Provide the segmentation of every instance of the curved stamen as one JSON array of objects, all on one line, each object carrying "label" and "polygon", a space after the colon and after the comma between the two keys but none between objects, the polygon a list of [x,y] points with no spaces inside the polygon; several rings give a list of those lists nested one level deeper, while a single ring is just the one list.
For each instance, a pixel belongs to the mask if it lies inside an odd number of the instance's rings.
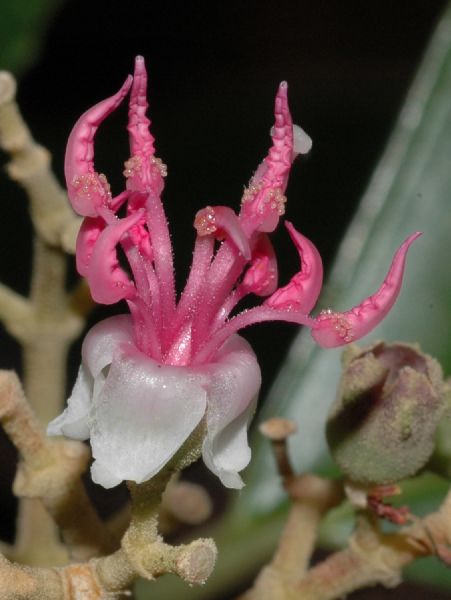
[{"label": "curved stamen", "polygon": [[197,353],[192,361],[192,364],[200,364],[206,362],[212,358],[216,352],[228,338],[239,330],[259,322],[281,320],[311,327],[315,325],[315,320],[304,313],[275,309],[264,306],[260,306],[242,312],[228,321],[222,328],[218,330],[208,342],[202,346],[201,350]]},{"label": "curved stamen", "polygon": [[[214,247],[214,240],[212,236],[200,237],[196,237],[192,263],[188,279],[176,309],[176,316],[171,334],[171,338],[175,339],[179,337],[180,329],[190,320],[197,309],[200,297],[202,297],[205,291],[207,276],[207,272],[212,259]],[[173,352],[174,342],[169,352]]]},{"label": "curved stamen", "polygon": [[111,195],[108,183],[105,176],[96,172],[94,165],[94,137],[99,126],[105,118],[117,108],[128,92],[132,83],[132,76],[128,76],[120,90],[114,95],[97,104],[84,113],[77,122],[70,135],[67,146],[65,160],[65,175],[69,198],[75,211],[82,216],[88,216],[95,217],[98,213],[98,206],[107,205],[111,199]]},{"label": "curved stamen", "polygon": [[142,298],[136,297],[127,301],[132,317],[137,347],[145,354],[152,357],[159,362],[162,358],[161,351],[161,345],[155,321],[152,317],[152,310]]},{"label": "curved stamen", "polygon": [[131,190],[145,192],[153,191],[157,195],[161,194],[164,186],[164,178],[167,174],[165,165],[155,156],[154,139],[149,129],[151,123],[146,113],[148,108],[147,93],[147,73],[143,56],[137,56],[135,60],[134,78],[130,97],[128,126],[131,157],[125,164],[124,174],[127,178],[127,188]]},{"label": "curved stamen", "polygon": [[252,253],[252,261],[245,273],[242,281],[238,289],[242,295],[251,293],[263,297],[268,296],[276,290],[278,274],[277,262],[274,250],[269,238],[266,234],[259,234],[257,241]]},{"label": "curved stamen", "polygon": [[273,308],[288,309],[295,309],[308,315],[316,303],[322,286],[323,274],[323,270],[321,257],[317,249],[311,241],[297,231],[290,222],[284,223],[298,251],[301,263],[301,271],[292,277],[289,283],[285,286],[279,289],[265,301],[265,304]]},{"label": "curved stamen", "polygon": [[199,236],[214,235],[218,240],[226,237],[231,240],[241,254],[246,260],[250,260],[251,254],[248,239],[241,227],[238,217],[230,207],[222,206],[209,206],[197,212],[195,219],[194,224]]},{"label": "curved stamen", "polygon": [[277,226],[280,216],[284,214],[286,199],[284,195],[292,162],[296,155],[293,149],[293,125],[288,103],[287,91],[288,87],[286,82],[281,82],[276,96],[274,113],[276,122],[271,130],[272,145],[267,156],[257,169],[243,195],[240,216],[245,231],[249,234],[256,230],[267,232],[273,231]]},{"label": "curved stamen", "polygon": [[109,225],[100,233],[94,246],[87,276],[93,300],[103,304],[112,304],[124,299],[130,299],[134,297],[136,292],[135,285],[119,265],[116,247],[124,235],[144,217],[141,211],[117,221],[115,225]]},{"label": "curved stamen", "polygon": [[146,222],[152,244],[155,270],[158,281],[160,293],[162,344],[162,351],[165,351],[175,310],[175,285],[174,280],[172,247],[166,218],[160,198],[153,193],[148,193],[146,203]]},{"label": "curved stamen", "polygon": [[252,260],[244,275],[242,282],[231,292],[218,312],[215,319],[215,323],[212,328],[214,330],[221,326],[238,303],[247,295],[252,293],[258,296],[267,296],[273,293],[277,286],[278,271],[276,258],[274,250],[269,238],[266,234],[259,234],[255,245],[252,252]]},{"label": "curved stamen", "polygon": [[390,268],[381,286],[377,292],[363,301],[357,306],[345,312],[335,312],[330,310],[322,311],[315,320],[311,335],[319,345],[328,348],[340,346],[359,339],[376,327],[388,313],[398,297],[402,282],[408,249],[414,240],[420,236],[422,232],[415,232],[405,240],[395,254]]},{"label": "curved stamen", "polygon": [[102,231],[105,229],[106,225],[104,219],[100,217],[86,217],[83,221],[78,234],[76,242],[76,267],[79,274],[84,277],[87,276],[92,257],[92,254],[96,243]]},{"label": "curved stamen", "polygon": [[154,138],[150,132],[149,127],[151,123],[146,113],[148,108],[147,93],[147,73],[143,56],[137,56],[135,59],[135,66],[129,106],[129,119],[127,127],[129,134],[131,155],[142,154],[149,156],[154,155]]}]

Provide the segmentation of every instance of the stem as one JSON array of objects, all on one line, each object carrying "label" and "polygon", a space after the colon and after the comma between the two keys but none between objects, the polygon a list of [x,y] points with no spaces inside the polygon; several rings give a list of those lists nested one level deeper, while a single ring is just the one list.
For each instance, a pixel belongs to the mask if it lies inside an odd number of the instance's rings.
[{"label": "stem", "polygon": [[[27,396],[40,422],[44,426],[60,412],[65,394],[67,352],[70,344],[80,333],[82,326],[82,320],[67,308],[67,299],[65,291],[66,259],[62,251],[51,247],[36,237],[34,248],[30,301],[32,308],[32,320],[21,324],[15,324],[16,337],[22,342],[24,383]],[[31,564],[48,564],[42,560],[42,549],[46,548],[49,554],[55,556],[51,564],[60,564],[67,556],[67,551],[62,548],[57,527],[38,499],[30,498],[19,499],[16,541],[17,549],[21,559]]]}]

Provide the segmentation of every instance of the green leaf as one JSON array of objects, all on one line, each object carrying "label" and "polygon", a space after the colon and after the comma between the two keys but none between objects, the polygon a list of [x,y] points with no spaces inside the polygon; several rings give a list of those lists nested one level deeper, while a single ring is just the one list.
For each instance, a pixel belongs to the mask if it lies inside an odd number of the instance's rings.
[{"label": "green leaf", "polygon": [[2,0],[1,6],[2,12],[0,22],[0,70],[11,70],[16,76],[37,59],[48,21],[58,7],[62,5],[63,0]]},{"label": "green leaf", "polygon": [[[451,11],[449,8],[437,29],[384,154],[342,244],[330,278],[324,305],[341,311],[354,306],[378,288],[400,243],[414,230],[424,231],[424,236],[415,242],[409,254],[402,293],[390,315],[365,342],[375,339],[418,341],[423,349],[439,359],[448,374],[451,370],[451,270],[448,257],[451,250]],[[268,442],[254,435],[252,465],[246,475],[247,485],[223,525],[211,533],[218,543],[220,554],[215,573],[204,589],[191,591],[178,582],[167,580],[152,589],[160,600],[177,597],[190,598],[212,598],[221,590],[227,590],[269,556],[283,521],[283,509],[286,501],[280,487]],[[326,448],[324,426],[328,408],[333,399],[340,370],[340,350],[325,351],[314,345],[307,331],[302,331],[295,342],[265,404],[262,419],[276,415],[292,418],[298,423],[299,433],[292,438],[291,453],[297,470],[333,474],[334,468]],[[447,487],[443,480],[420,479],[407,486],[404,500],[418,513],[438,505]],[[350,511],[343,507],[328,518],[321,532],[322,543],[330,547],[342,543],[350,527]],[[412,573],[418,579],[451,587],[451,577],[445,577],[437,560],[417,562]]]}]

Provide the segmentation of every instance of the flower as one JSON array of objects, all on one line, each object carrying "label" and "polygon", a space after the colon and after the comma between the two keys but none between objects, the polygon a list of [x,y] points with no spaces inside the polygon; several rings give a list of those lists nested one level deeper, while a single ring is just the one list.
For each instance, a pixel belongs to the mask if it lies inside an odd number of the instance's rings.
[{"label": "flower", "polygon": [[[301,270],[286,286],[277,289],[277,262],[268,234],[274,230],[285,211],[285,190],[293,158],[309,150],[312,142],[299,126],[293,126],[287,100],[287,83],[281,82],[276,97],[271,149],[244,191],[239,215],[226,206],[209,206],[198,212],[193,223],[197,232],[191,270],[184,290],[177,303],[174,283],[172,249],[161,197],[167,168],[155,154],[147,111],[147,74],[142,56],[136,58],[134,76],[129,76],[119,92],[88,110],[77,122],[68,140],[65,169],[69,198],[76,212],[85,217],[77,239],[76,258],[78,272],[88,280],[93,300],[107,305],[126,299],[131,314],[113,317],[94,326],[83,343],[81,369],[66,410],[48,426],[48,434],[90,440],[95,461],[92,467],[93,480],[108,488],[125,479],[141,482],[151,478],[170,460],[201,422],[207,426],[202,451],[204,462],[228,487],[242,487],[239,473],[251,459],[246,433],[260,385],[260,369],[251,348],[236,332],[244,327],[261,321],[285,320],[311,327],[313,338],[324,347],[335,347],[357,339],[369,332],[389,311],[399,292],[408,247],[419,234],[410,235],[397,252],[387,276],[379,291],[356,307],[344,313],[323,310],[317,317],[308,316],[317,300],[322,284],[322,262],[316,247],[287,221],[286,228],[300,256]],[[94,136],[101,122],[115,110],[130,90],[128,130],[132,155],[125,163],[126,190],[113,198],[106,176],[94,171]],[[231,315],[242,298],[250,293],[267,299],[260,306]],[[120,266],[117,251],[119,245],[128,262],[131,276]]]}]

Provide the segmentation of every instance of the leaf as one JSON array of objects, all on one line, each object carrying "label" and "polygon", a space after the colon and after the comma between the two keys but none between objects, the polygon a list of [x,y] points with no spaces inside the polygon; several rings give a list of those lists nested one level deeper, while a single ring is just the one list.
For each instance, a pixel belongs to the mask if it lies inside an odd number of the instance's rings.
[{"label": "leaf", "polygon": [[2,12],[0,22],[0,69],[13,71],[16,76],[37,59],[46,29],[47,22],[58,6],[62,5],[63,0],[2,0]]},{"label": "leaf", "polygon": [[[329,281],[327,295],[322,305],[339,310],[348,309],[376,290],[384,277],[396,248],[412,231],[423,230],[424,236],[415,243],[409,254],[402,293],[390,315],[365,342],[379,338],[420,342],[422,349],[439,358],[446,373],[451,373],[451,270],[448,257],[451,250],[451,41],[451,7],[445,14],[436,31],[386,149],[341,246]],[[280,487],[269,445],[256,434],[253,441],[253,460],[246,477],[247,485],[223,525],[211,533],[218,543],[220,554],[215,572],[205,588],[191,592],[183,584],[167,581],[152,590],[160,600],[167,598],[212,598],[221,590],[229,589],[270,554],[283,520],[284,496]],[[331,474],[335,471],[327,451],[323,430],[328,408],[333,399],[340,371],[340,351],[323,350],[314,345],[307,331],[302,331],[294,343],[265,404],[261,419],[276,415],[292,418],[298,423],[299,433],[292,439],[291,454],[297,470]],[[444,493],[445,483],[431,485],[430,480],[419,479],[402,500],[410,503],[414,511],[437,505]],[[322,542],[329,546],[343,542],[350,525],[350,515],[345,506],[340,514],[331,515],[321,533]],[[437,584],[446,585],[438,560],[416,562],[414,572],[415,578],[431,582],[431,573]],[[451,587],[449,575],[446,586]]]}]

